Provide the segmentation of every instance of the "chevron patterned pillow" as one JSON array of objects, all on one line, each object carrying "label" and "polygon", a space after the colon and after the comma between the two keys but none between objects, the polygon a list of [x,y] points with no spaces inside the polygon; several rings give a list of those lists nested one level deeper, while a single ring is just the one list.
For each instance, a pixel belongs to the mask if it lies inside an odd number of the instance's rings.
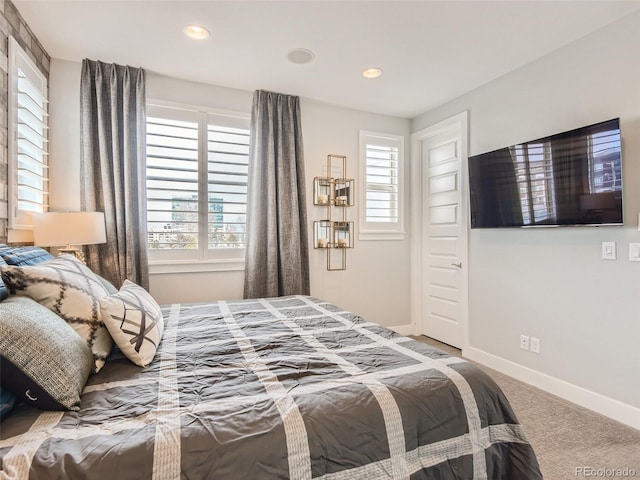
[{"label": "chevron patterned pillow", "polygon": [[2,277],[10,292],[18,295],[30,297],[63,318],[87,343],[94,357],[94,372],[98,372],[105,363],[113,344],[112,340],[100,317],[99,299],[109,294],[104,285],[88,267],[71,255],[61,255],[54,259],[30,266],[0,266]]},{"label": "chevron patterned pillow", "polygon": [[124,355],[136,365],[144,367],[151,363],[164,333],[164,321],[160,307],[147,291],[129,280],[125,281],[118,293],[100,299],[100,306],[102,318],[113,339]]}]

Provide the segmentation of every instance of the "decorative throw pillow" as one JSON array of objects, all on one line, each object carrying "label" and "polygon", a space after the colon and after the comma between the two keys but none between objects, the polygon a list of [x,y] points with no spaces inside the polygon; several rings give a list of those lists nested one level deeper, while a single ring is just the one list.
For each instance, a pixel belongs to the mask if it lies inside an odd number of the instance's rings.
[{"label": "decorative throw pillow", "polygon": [[[25,247],[11,247],[5,244],[0,244],[0,265],[31,265],[55,258],[48,252],[40,247],[29,246]],[[0,276],[0,301],[4,300],[8,295],[8,291]]]},{"label": "decorative throw pillow", "polygon": [[40,247],[33,246],[11,247],[4,245],[0,249],[0,255],[8,265],[22,266],[29,265],[35,265],[54,258],[49,252]]},{"label": "decorative throw pillow", "polygon": [[45,410],[77,410],[81,393],[93,365],[93,356],[88,346],[66,322],[50,310],[29,298],[16,296],[8,299],[0,304],[0,376],[3,389],[8,389],[30,405]]},{"label": "decorative throw pillow", "polygon": [[118,293],[101,299],[100,306],[103,320],[115,342],[125,356],[135,364],[144,367],[152,362],[164,331],[164,321],[160,307],[147,291],[129,280],[125,281]]},{"label": "decorative throw pillow", "polygon": [[100,317],[99,299],[108,295],[108,291],[92,271],[72,255],[62,255],[51,260],[32,266],[0,266],[3,279],[11,293],[30,297],[63,318],[86,341],[94,356],[94,372],[98,372],[105,363],[112,346],[112,340]]}]

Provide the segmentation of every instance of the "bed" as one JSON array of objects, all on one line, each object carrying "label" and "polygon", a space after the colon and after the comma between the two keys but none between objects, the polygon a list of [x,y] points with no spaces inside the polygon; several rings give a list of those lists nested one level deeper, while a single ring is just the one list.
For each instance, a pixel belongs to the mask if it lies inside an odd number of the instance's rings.
[{"label": "bed", "polygon": [[115,350],[101,371],[90,377],[82,393],[79,411],[41,411],[22,405],[3,421],[0,442],[3,479],[251,479],[412,479],[542,479],[535,455],[506,398],[489,376],[469,363],[365,320],[334,305],[312,297],[294,296],[277,298],[163,306],[164,334],[153,362],[146,368],[137,367]]}]

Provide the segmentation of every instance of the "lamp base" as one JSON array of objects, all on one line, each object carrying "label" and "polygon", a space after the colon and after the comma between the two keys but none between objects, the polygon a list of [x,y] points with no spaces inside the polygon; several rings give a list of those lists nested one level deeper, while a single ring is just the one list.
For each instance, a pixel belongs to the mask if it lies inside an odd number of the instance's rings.
[{"label": "lamp base", "polygon": [[58,249],[59,254],[60,253],[64,253],[68,254],[73,255],[84,264],[86,264],[85,260],[85,256],[83,252],[80,248],[71,246],[72,245],[68,245],[64,248]]}]

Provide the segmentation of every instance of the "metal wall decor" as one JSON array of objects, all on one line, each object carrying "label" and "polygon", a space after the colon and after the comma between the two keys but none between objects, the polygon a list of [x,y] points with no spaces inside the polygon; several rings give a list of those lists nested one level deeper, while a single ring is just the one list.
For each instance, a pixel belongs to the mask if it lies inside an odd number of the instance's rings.
[{"label": "metal wall decor", "polygon": [[347,209],[355,204],[354,179],[347,178],[346,161],[346,156],[330,154],[327,157],[327,167],[326,176],[314,178],[313,205],[326,208],[326,219],[314,222],[314,248],[327,250],[327,267],[328,271],[341,270],[346,270],[346,250],[353,247],[354,229],[354,223],[347,220]]}]

